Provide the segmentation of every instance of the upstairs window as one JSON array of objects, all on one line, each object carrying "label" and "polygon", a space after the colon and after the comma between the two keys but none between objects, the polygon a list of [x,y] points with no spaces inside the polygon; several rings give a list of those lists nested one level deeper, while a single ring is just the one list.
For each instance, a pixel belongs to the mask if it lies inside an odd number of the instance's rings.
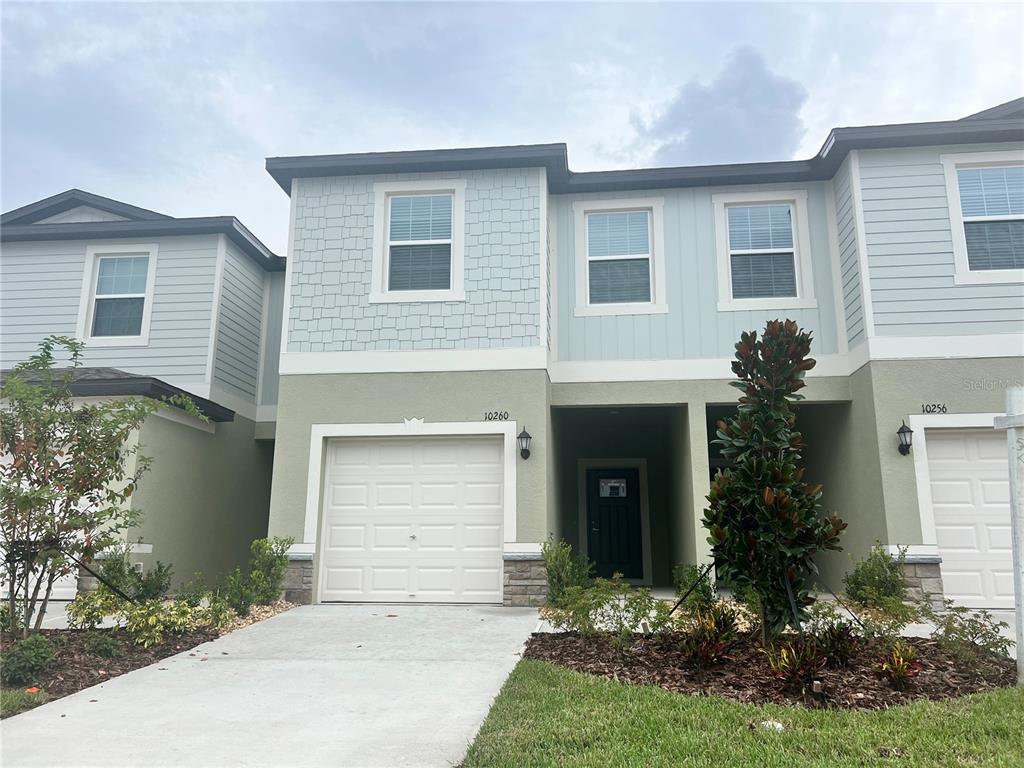
[{"label": "upstairs window", "polygon": [[666,312],[662,224],[663,200],[659,198],[632,200],[580,201],[574,203],[577,233],[576,237],[577,315],[649,314]]},{"label": "upstairs window", "polygon": [[451,286],[452,195],[390,196],[390,210],[388,256],[388,291],[425,290],[448,290]]},{"label": "upstairs window", "polygon": [[973,270],[1024,269],[1024,165],[958,169],[957,173],[969,267]]},{"label": "upstairs window", "polygon": [[797,296],[795,257],[791,207],[787,205],[762,205],[758,206],[733,206],[728,208],[728,235],[732,298],[739,299],[789,297]]},{"label": "upstairs window", "polygon": [[621,212],[593,212],[587,214],[587,253],[589,280],[589,304],[630,303],[649,303],[651,299],[650,211],[626,211]]},{"label": "upstairs window", "polygon": [[464,299],[462,238],[465,182],[461,180],[443,181],[386,182],[375,184],[374,257],[370,302],[452,301]]},{"label": "upstairs window", "polygon": [[943,155],[941,159],[945,173],[955,267],[954,278],[956,283],[991,283],[1024,282],[1024,151],[1010,151]]},{"label": "upstairs window", "polygon": [[724,193],[712,195],[715,220],[719,294],[719,311],[807,308],[815,307],[808,225],[806,190],[789,191]]},{"label": "upstairs window", "polygon": [[149,323],[155,272],[156,246],[127,247],[117,249],[92,247],[87,249],[86,278],[83,288],[83,298],[79,321],[79,336],[91,346],[141,345],[148,343]]}]

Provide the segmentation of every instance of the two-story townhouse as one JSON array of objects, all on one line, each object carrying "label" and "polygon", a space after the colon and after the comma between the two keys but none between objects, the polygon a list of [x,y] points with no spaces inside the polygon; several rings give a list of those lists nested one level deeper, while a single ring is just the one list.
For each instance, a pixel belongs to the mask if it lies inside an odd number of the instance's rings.
[{"label": "two-story townhouse", "polygon": [[[669,585],[673,564],[702,561],[709,550],[700,520],[712,473],[723,463],[712,445],[715,421],[735,406],[729,362],[739,333],[788,317],[813,331],[816,360],[798,420],[807,440],[808,476],[825,485],[824,504],[849,520],[844,553],[822,558],[823,580],[834,589],[846,567],[874,543],[908,547],[908,572],[917,588],[980,607],[1011,604],[1006,441],[991,425],[1008,387],[1024,379],[1024,98],[958,121],[834,129],[810,160],[573,173],[562,144],[275,158],[265,165],[291,199],[270,533],[295,536],[289,594],[313,601],[539,602],[544,590],[539,545],[549,536],[564,537],[595,561],[600,574],[618,571],[639,584]],[[897,431],[904,422],[913,430],[910,451],[900,450]]]},{"label": "two-story townhouse", "polygon": [[[71,387],[76,397],[190,395],[208,420],[204,422],[170,406],[146,421],[138,432],[143,454],[153,459],[152,468],[131,498],[133,507],[143,512],[142,524],[126,533],[145,568],[157,559],[173,565],[178,584],[199,570],[210,579],[246,562],[250,540],[265,536],[269,505],[284,263],[233,217],[176,218],[78,190],[71,190],[5,213],[0,220],[0,367],[6,371],[33,354],[43,338],[54,333],[84,341],[83,363]],[[72,578],[55,590],[55,598],[72,598],[76,585]]]}]

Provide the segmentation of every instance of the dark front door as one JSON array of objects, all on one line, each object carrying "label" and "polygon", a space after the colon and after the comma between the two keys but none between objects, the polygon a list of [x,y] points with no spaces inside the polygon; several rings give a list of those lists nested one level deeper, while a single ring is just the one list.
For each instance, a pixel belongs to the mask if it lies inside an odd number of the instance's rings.
[{"label": "dark front door", "polygon": [[639,473],[636,468],[611,469],[587,469],[586,481],[587,497],[587,529],[588,557],[595,562],[597,576],[609,578],[617,571],[627,579],[643,579],[643,560]]}]

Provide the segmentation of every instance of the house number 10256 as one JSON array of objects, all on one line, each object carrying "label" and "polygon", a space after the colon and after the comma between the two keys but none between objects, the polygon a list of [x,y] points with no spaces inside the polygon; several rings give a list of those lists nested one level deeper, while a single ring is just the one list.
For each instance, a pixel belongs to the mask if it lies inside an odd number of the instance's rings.
[{"label": "house number 10256", "polygon": [[947,405],[944,403],[931,403],[927,404],[922,404],[921,408],[923,414],[943,414],[947,413]]},{"label": "house number 10256", "polygon": [[506,411],[489,411],[485,412],[485,421],[508,420],[509,418],[509,413],[506,409]]}]

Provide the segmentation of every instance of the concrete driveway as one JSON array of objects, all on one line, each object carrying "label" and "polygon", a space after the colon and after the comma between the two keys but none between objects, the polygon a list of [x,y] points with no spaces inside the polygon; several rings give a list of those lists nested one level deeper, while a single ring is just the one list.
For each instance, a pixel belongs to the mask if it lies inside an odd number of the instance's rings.
[{"label": "concrete driveway", "polygon": [[0,762],[5,766],[100,766],[107,768],[146,766],[332,766],[447,766],[459,763],[538,620],[535,610],[492,607],[340,605],[300,607],[179,655],[6,720],[0,724]]}]

